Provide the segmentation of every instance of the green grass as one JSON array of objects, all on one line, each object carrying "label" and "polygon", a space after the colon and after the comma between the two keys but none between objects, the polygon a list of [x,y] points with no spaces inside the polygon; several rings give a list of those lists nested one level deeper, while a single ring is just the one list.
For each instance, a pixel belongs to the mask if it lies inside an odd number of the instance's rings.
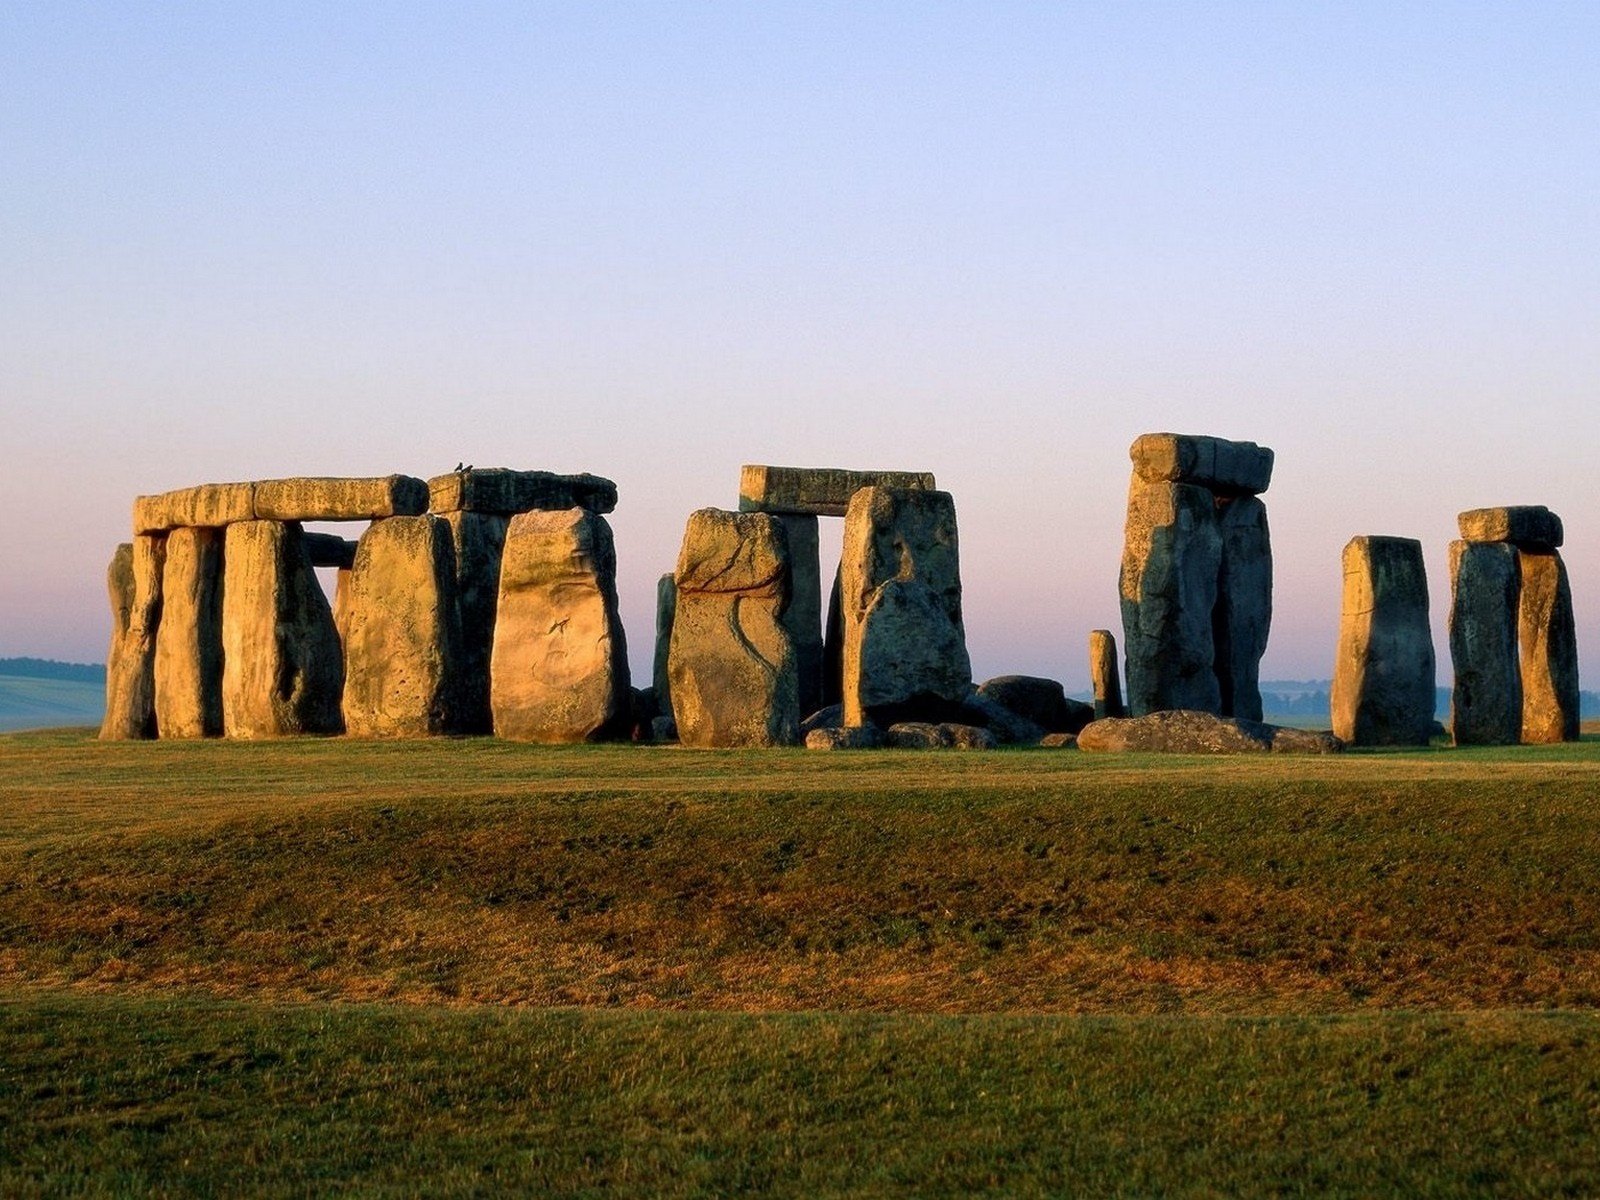
[{"label": "green grass", "polygon": [[707,753],[636,747],[542,748],[493,741],[116,744],[61,731],[0,737],[0,1191],[318,1192],[356,1181],[367,1191],[528,1189],[555,1193],[910,1192],[1588,1194],[1596,1192],[1600,977],[1600,745],[1226,760],[1061,753]]},{"label": "green grass", "polygon": [[103,682],[40,678],[0,674],[0,730],[19,729],[83,722],[99,723],[103,713],[105,686]]}]

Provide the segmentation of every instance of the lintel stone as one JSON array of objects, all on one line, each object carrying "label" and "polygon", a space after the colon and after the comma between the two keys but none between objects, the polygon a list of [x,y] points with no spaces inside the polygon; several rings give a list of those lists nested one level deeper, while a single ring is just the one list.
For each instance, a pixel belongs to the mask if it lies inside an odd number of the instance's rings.
[{"label": "lintel stone", "polygon": [[437,513],[463,511],[509,515],[532,511],[562,511],[576,507],[597,514],[614,512],[618,498],[616,485],[612,480],[586,473],[565,475],[542,471],[525,471],[506,468],[470,468],[435,477],[428,481],[431,510]]},{"label": "lintel stone", "polygon": [[1259,494],[1267,490],[1270,483],[1274,459],[1273,450],[1250,442],[1238,442],[1214,437],[1153,432],[1138,437],[1129,450],[1137,475],[1148,482],[1175,482],[1199,485],[1217,494],[1227,496]]},{"label": "lintel stone", "polygon": [[155,534],[183,527],[218,527],[251,520],[302,521],[338,521],[369,520],[398,515],[421,515],[428,507],[428,486],[420,479],[403,474],[380,477],[305,477],[240,483],[208,484],[135,499],[133,521],[136,534]]},{"label": "lintel stone", "polygon": [[831,468],[805,468],[746,464],[741,469],[739,509],[745,512],[755,511],[787,515],[845,516],[854,493],[865,487],[882,487],[913,490],[933,490],[936,485],[932,472],[882,471],[862,471]]},{"label": "lintel stone", "polygon": [[1563,544],[1564,532],[1560,517],[1543,506],[1507,506],[1472,510],[1458,514],[1458,524],[1462,540],[1474,543],[1506,542],[1534,552],[1556,550]]}]

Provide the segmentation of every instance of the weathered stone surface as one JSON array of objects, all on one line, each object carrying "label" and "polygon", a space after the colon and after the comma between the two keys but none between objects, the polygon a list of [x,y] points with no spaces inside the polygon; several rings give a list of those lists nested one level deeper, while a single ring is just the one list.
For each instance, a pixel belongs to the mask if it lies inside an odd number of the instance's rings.
[{"label": "weathered stone surface", "polygon": [[1435,655],[1429,620],[1429,601],[1422,547],[1415,539],[1388,537],[1355,537],[1343,551],[1343,594],[1339,638],[1331,695],[1334,733],[1350,745],[1428,745],[1431,734],[1435,704]]},{"label": "weathered stone surface", "polygon": [[1094,718],[1094,706],[1066,697],[1063,686],[1056,680],[1023,675],[1005,675],[985,681],[977,690],[977,694],[990,700],[1039,727],[1040,733],[1030,741],[1050,732],[1075,733]]},{"label": "weathered stone surface", "polygon": [[804,735],[805,749],[826,751],[841,750],[875,749],[884,745],[884,734],[873,725],[853,727],[825,726],[811,729]]},{"label": "weathered stone surface", "polygon": [[132,542],[119,545],[108,568],[107,584],[113,619],[113,631],[108,656],[105,712],[99,737],[109,740],[138,739],[156,737],[154,660],[162,609],[162,584],[166,539],[159,535],[138,535]]},{"label": "weathered stone surface", "polygon": [[1557,552],[1539,553],[1519,552],[1520,590],[1519,621],[1521,680],[1523,699],[1521,741],[1531,744],[1577,741],[1579,737],[1579,680],[1575,623],[1570,586],[1564,563]]},{"label": "weathered stone surface", "polygon": [[1449,639],[1455,678],[1452,701],[1452,736],[1455,744],[1517,744],[1521,738],[1522,702],[1517,636],[1520,577],[1518,552],[1512,544],[1453,541],[1450,546],[1452,605],[1449,621]]},{"label": "weathered stone surface", "polygon": [[842,606],[842,563],[836,567],[830,591],[824,633],[822,692],[820,699],[824,705],[842,704],[843,690],[844,622]]},{"label": "weathered stone surface", "polygon": [[885,726],[908,718],[954,716],[972,688],[971,671],[962,620],[957,528],[953,501],[947,492],[870,487],[857,490],[847,512],[841,560],[841,606],[843,610],[843,700],[847,726],[873,723]]},{"label": "weathered stone surface", "polygon": [[492,664],[492,699],[495,731],[501,736],[550,743],[584,742],[625,735],[632,715],[626,646],[616,598],[616,558],[611,530],[604,518],[578,506],[562,511],[531,511],[512,518],[505,540]]},{"label": "weathered stone surface", "polygon": [[222,616],[223,529],[188,527],[173,530],[168,536],[162,579],[162,614],[156,637],[154,668],[156,726],[162,738],[198,738],[222,734],[222,677],[223,661]]},{"label": "weathered stone surface", "polygon": [[980,689],[969,694],[962,702],[957,712],[961,723],[983,728],[989,731],[998,743],[1007,745],[1036,743],[1048,731],[1039,724],[1011,710],[985,694]]},{"label": "weathered stone surface", "polygon": [[1094,719],[1125,716],[1126,710],[1122,697],[1116,639],[1110,630],[1093,630],[1089,637],[1089,655],[1091,680],[1094,698],[1092,709]]},{"label": "weathered stone surface", "polygon": [[931,472],[881,471],[858,471],[829,468],[804,468],[746,464],[741,471],[740,510],[802,515],[845,516],[853,494],[864,487],[882,487],[906,490],[933,490],[936,484]]},{"label": "weathered stone surface", "polygon": [[1152,483],[1186,483],[1202,486],[1221,496],[1255,494],[1266,491],[1270,483],[1274,458],[1272,450],[1250,442],[1239,442],[1205,436],[1154,433],[1144,435],[1135,440],[1130,450],[1137,477]]},{"label": "weathered stone surface", "polygon": [[343,538],[338,535],[306,531],[303,535],[308,555],[313,567],[348,570],[353,564],[358,541]]},{"label": "weathered stone surface", "polygon": [[306,477],[260,481],[254,484],[254,515],[257,520],[297,521],[355,521],[419,515],[428,510],[428,485],[419,478],[399,474],[381,477]]},{"label": "weathered stone surface", "polygon": [[270,520],[229,524],[224,538],[223,629],[223,722],[225,735],[236,738],[264,738],[296,734],[329,734],[341,731],[340,700],[343,676],[343,656],[331,609],[316,579],[299,526]]},{"label": "weathered stone surface", "polygon": [[451,530],[445,519],[432,514],[375,521],[362,535],[351,575],[344,644],[346,653],[343,705],[346,731],[356,737],[422,737],[459,731],[461,637]]},{"label": "weathered stone surface", "polygon": [[1178,709],[1218,712],[1222,696],[1216,673],[1213,622],[1222,558],[1222,542],[1213,495],[1204,488],[1186,483],[1146,482],[1136,475],[1130,489],[1120,583],[1129,710],[1136,715]]},{"label": "weathered stone surface", "polygon": [[565,475],[542,471],[524,471],[505,468],[471,468],[435,477],[427,481],[431,510],[437,513],[464,511],[509,516],[528,511],[558,511],[578,507],[597,514],[610,513],[615,509],[618,497],[616,484],[609,479],[586,473]]},{"label": "weathered stone surface", "polygon": [[666,573],[659,577],[657,587],[652,687],[656,690],[659,709],[665,715],[672,715],[669,662],[672,629],[675,617],[677,598],[676,582],[672,573]]},{"label": "weathered stone surface", "polygon": [[345,642],[350,606],[351,569],[339,569],[336,575],[335,591],[332,607],[332,611],[336,630],[342,650]]},{"label": "weathered stone surface", "polygon": [[777,518],[784,526],[789,549],[791,576],[790,601],[783,618],[795,649],[801,712],[811,712],[822,704],[824,642],[818,520],[815,516],[777,514]]},{"label": "weathered stone surface", "polygon": [[1284,753],[1328,753],[1343,750],[1343,743],[1331,734],[1289,729],[1238,718],[1224,718],[1208,712],[1188,710],[1154,712],[1135,718],[1105,718],[1091,723],[1077,734],[1077,745],[1080,750],[1095,752],[1150,752],[1196,754]]},{"label": "weathered stone surface", "polygon": [[996,748],[997,742],[992,732],[979,727],[953,722],[899,722],[890,726],[884,735],[884,743],[892,749],[962,749],[991,750]]},{"label": "weathered stone surface", "polygon": [[824,728],[842,727],[844,723],[842,704],[835,703],[813,712],[803,720],[800,728],[803,736],[815,729]]},{"label": "weathered stone surface", "polygon": [[653,719],[651,723],[651,740],[659,745],[679,741],[675,720],[671,716],[663,715]]},{"label": "weathered stone surface", "polygon": [[1218,683],[1221,715],[1259,721],[1263,715],[1259,684],[1259,664],[1266,648],[1272,613],[1272,557],[1265,505],[1255,496],[1242,496],[1222,503],[1217,511],[1222,552],[1219,574],[1217,607],[1213,612],[1214,668]]},{"label": "weathered stone surface", "polygon": [[1564,532],[1561,518],[1543,506],[1506,506],[1465,511],[1458,515],[1458,524],[1462,540],[1475,543],[1508,542],[1528,550],[1545,552],[1557,549],[1563,544]]},{"label": "weathered stone surface", "polygon": [[133,508],[133,525],[136,534],[155,534],[182,527],[220,527],[236,522],[254,519],[254,483],[207,484],[136,498]]},{"label": "weathered stone surface", "polygon": [[462,733],[479,734],[491,731],[490,668],[500,584],[502,551],[510,518],[496,514],[455,511],[442,515],[449,527],[454,555],[457,605],[460,618],[458,727]]},{"label": "weathered stone surface", "polygon": [[1077,735],[1070,733],[1048,733],[1038,743],[1041,748],[1052,749],[1077,749]]},{"label": "weathered stone surface", "polygon": [[772,515],[703,509],[690,515],[675,575],[677,598],[669,655],[670,690],[680,741],[694,747],[789,745],[799,741],[798,671],[792,640],[782,618],[789,602],[790,572],[789,549],[782,524]]}]

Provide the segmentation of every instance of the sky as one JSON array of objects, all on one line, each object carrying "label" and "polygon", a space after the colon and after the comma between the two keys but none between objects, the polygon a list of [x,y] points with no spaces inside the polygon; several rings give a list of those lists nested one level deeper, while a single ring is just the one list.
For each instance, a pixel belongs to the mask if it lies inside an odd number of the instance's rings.
[{"label": "sky", "polygon": [[689,511],[735,504],[741,463],[931,470],[958,507],[968,640],[978,678],[1019,671],[1085,685],[1089,630],[1120,627],[1117,584],[1132,439],[1147,430],[1213,434],[1272,446],[1275,613],[1264,678],[1328,678],[1337,637],[1342,545],[1359,533],[1419,537],[1425,546],[1442,685],[1448,682],[1446,549],[1463,508],[1542,503],[1564,516],[1585,687],[1600,678],[1600,6],[1569,3],[648,3],[125,5],[20,0],[0,13],[0,655],[102,660],[110,633],[103,572],[137,495],[203,482],[302,475],[440,474],[458,463],[597,473],[618,481],[619,590],[637,684],[648,683],[656,576],[672,568]]}]

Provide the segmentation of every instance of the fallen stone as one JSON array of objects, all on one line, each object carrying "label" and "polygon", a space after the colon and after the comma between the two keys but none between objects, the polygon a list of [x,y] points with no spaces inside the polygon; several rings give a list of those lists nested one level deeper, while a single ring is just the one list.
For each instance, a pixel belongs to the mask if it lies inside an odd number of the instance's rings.
[{"label": "fallen stone", "polygon": [[1474,543],[1508,542],[1528,551],[1545,552],[1557,549],[1563,544],[1564,534],[1561,518],[1543,506],[1509,506],[1471,510],[1458,514],[1458,524],[1462,540]]},{"label": "fallen stone", "polygon": [[1222,542],[1213,494],[1202,487],[1186,483],[1146,482],[1136,476],[1130,489],[1120,587],[1127,669],[1128,708],[1134,715],[1173,710],[1219,711],[1222,694],[1215,670],[1216,651],[1213,626],[1222,556]]},{"label": "fallen stone", "polygon": [[1040,747],[1050,749],[1077,749],[1077,735],[1069,733],[1051,733],[1045,735],[1038,743]]},{"label": "fallen stone", "polygon": [[999,744],[1035,744],[1048,732],[1043,726],[1011,710],[978,689],[964,699],[959,707],[960,723],[983,728],[989,731]]},{"label": "fallen stone", "polygon": [[1249,494],[1219,504],[1218,518],[1221,546],[1217,607],[1213,614],[1214,668],[1219,686],[1219,714],[1260,721],[1263,714],[1259,683],[1259,663],[1266,649],[1272,614],[1272,556],[1265,504],[1257,497]]},{"label": "fallen stone", "polygon": [[1055,680],[1023,675],[1005,675],[988,680],[978,687],[977,694],[990,700],[1039,727],[1039,734],[1030,740],[1036,741],[1047,732],[1075,733],[1094,718],[1094,706],[1066,697],[1062,684]]},{"label": "fallen stone", "polygon": [[368,478],[336,477],[317,478],[309,477],[259,481],[254,484],[253,507],[255,520],[294,521],[364,521],[396,516],[420,515],[428,510],[427,484],[420,479],[405,474]]},{"label": "fallen stone", "polygon": [[166,546],[165,535],[137,535],[132,542],[118,546],[108,569],[107,583],[113,618],[113,634],[108,656],[106,684],[106,708],[99,737],[108,740],[143,739],[157,736],[154,664],[158,632],[162,614],[162,579]]},{"label": "fallen stone", "polygon": [[303,532],[303,536],[312,567],[348,570],[353,564],[358,542],[337,535],[315,532]]},{"label": "fallen stone", "polygon": [[1093,630],[1089,637],[1089,653],[1091,678],[1094,700],[1092,707],[1093,719],[1125,716],[1126,710],[1122,697],[1116,639],[1110,630]]},{"label": "fallen stone", "polygon": [[575,743],[625,736],[633,713],[626,645],[616,597],[616,556],[610,527],[603,517],[575,506],[559,512],[532,511],[512,518],[505,541],[492,663],[492,699],[495,731],[499,736],[548,743]]},{"label": "fallen stone", "polygon": [[318,584],[298,525],[274,521],[247,521],[226,526],[223,556],[223,728],[230,738],[267,738],[299,734],[336,734],[343,728],[339,705],[344,673],[340,640],[326,596]]},{"label": "fallen stone", "polygon": [[1137,476],[1150,483],[1183,483],[1201,486],[1221,496],[1253,495],[1266,491],[1270,483],[1274,458],[1272,450],[1250,442],[1239,442],[1205,436],[1153,433],[1138,437],[1129,450]]},{"label": "fallen stone", "polygon": [[1452,698],[1452,737],[1455,745],[1503,745],[1520,743],[1523,705],[1518,648],[1519,562],[1517,549],[1509,543],[1475,543],[1462,540],[1450,543],[1452,602],[1449,620],[1449,641],[1455,677]]},{"label": "fallen stone", "polygon": [[1224,718],[1208,712],[1180,710],[1151,713],[1135,718],[1105,718],[1091,723],[1077,734],[1077,748],[1090,752],[1143,752],[1197,754],[1286,753],[1331,753],[1343,750],[1343,743],[1332,734],[1283,728],[1239,718]]},{"label": "fallen stone", "polygon": [[470,468],[431,478],[427,483],[430,510],[440,514],[461,511],[510,516],[529,511],[560,511],[576,507],[598,514],[614,512],[618,499],[616,483],[608,479],[587,473],[565,475],[542,471],[524,471],[505,468]]},{"label": "fallen stone", "polygon": [[890,726],[883,737],[886,746],[898,749],[958,749],[993,750],[998,744],[992,733],[985,729],[956,722],[899,722]]},{"label": "fallen stone", "polygon": [[873,725],[853,727],[825,726],[811,729],[805,734],[804,743],[805,749],[822,751],[875,749],[884,745],[884,734]]},{"label": "fallen stone", "polygon": [[828,468],[803,468],[745,464],[741,471],[739,510],[814,516],[845,516],[854,493],[866,487],[883,487],[907,490],[932,490],[935,486],[934,475],[928,472],[884,471],[859,471]]},{"label": "fallen stone", "polygon": [[157,494],[136,497],[133,508],[133,525],[135,534],[157,534],[184,527],[218,527],[255,518],[254,483],[207,484]]},{"label": "fallen stone", "polygon": [[461,733],[486,734],[493,728],[490,694],[491,657],[499,598],[502,553],[510,517],[491,513],[451,511],[441,517],[449,527],[453,551],[457,605],[460,616],[458,726]]},{"label": "fallen stone", "polygon": [[973,686],[962,618],[957,527],[953,501],[947,492],[866,487],[854,493],[846,519],[841,560],[841,606],[843,610],[843,701],[847,725],[876,724],[883,726],[909,719],[954,717]]},{"label": "fallen stone", "polygon": [[434,736],[458,731],[460,702],[460,632],[451,531],[446,520],[433,514],[377,520],[362,534],[351,576],[344,645],[346,652],[343,706],[346,729],[351,736],[377,738]]},{"label": "fallen stone", "polygon": [[182,527],[168,534],[162,578],[162,613],[156,637],[154,671],[156,726],[162,738],[197,738],[218,736],[223,732],[222,703],[223,642],[222,635],[223,531],[218,528]]},{"label": "fallen stone", "polygon": [[1519,556],[1520,581],[1519,622],[1521,681],[1523,699],[1521,741],[1530,745],[1579,740],[1580,702],[1576,635],[1570,585],[1564,564],[1558,552],[1539,553],[1520,551]]},{"label": "fallen stone", "polygon": [[799,741],[798,671],[792,640],[783,622],[791,580],[789,549],[783,526],[773,515],[703,509],[690,515],[675,575],[677,602],[671,637],[668,670],[673,709],[681,743],[694,747],[792,745]]},{"label": "fallen stone", "polygon": [[659,745],[679,741],[676,723],[672,717],[664,715],[653,719],[651,723],[651,740]]},{"label": "fallen stone", "polygon": [[806,734],[817,728],[842,727],[844,721],[842,704],[833,704],[812,713],[803,720],[800,727],[802,735]]},{"label": "fallen stone", "polygon": [[1435,654],[1429,620],[1429,598],[1421,543],[1413,539],[1388,537],[1355,537],[1344,547],[1342,612],[1331,697],[1333,732],[1349,745],[1428,745],[1431,736],[1435,701]]}]

